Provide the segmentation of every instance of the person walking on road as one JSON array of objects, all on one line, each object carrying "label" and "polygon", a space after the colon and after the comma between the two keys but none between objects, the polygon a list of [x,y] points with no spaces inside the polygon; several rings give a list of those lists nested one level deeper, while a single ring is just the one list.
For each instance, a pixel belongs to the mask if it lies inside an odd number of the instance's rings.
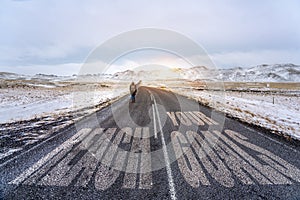
[{"label": "person walking on road", "polygon": [[135,103],[135,98],[137,91],[137,86],[133,81],[130,85],[129,90],[130,90],[131,98],[131,102],[134,103]]}]

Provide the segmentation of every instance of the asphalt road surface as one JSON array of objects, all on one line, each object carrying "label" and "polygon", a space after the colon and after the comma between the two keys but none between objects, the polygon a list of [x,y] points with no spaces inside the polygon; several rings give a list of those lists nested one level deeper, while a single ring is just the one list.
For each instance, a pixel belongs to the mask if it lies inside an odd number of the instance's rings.
[{"label": "asphalt road surface", "polygon": [[163,90],[145,87],[141,87],[136,98],[136,103],[130,103],[127,95],[111,105],[92,115],[87,117],[69,128],[13,158],[0,164],[0,198],[5,199],[178,199],[300,199],[300,153],[298,145],[292,145],[277,137],[224,116],[185,97]]}]

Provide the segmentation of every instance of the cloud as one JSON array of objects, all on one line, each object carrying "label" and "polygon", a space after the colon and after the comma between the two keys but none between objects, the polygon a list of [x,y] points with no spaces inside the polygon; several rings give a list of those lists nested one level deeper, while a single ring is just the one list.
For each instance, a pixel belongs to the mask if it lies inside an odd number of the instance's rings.
[{"label": "cloud", "polygon": [[93,49],[112,37],[123,32],[139,28],[152,27],[173,30],[187,36],[204,47],[220,67],[237,64],[246,66],[255,61],[265,63],[274,63],[279,61],[300,63],[300,57],[295,54],[300,48],[300,28],[298,24],[300,20],[300,2],[296,0],[261,1],[257,0],[249,1],[228,0],[222,1],[214,0],[210,1],[194,0],[181,1],[171,0],[162,1],[156,0],[150,2],[142,0],[114,1],[108,2],[92,0],[88,1],[71,0],[61,1],[57,0],[51,1],[16,1],[2,0],[0,8],[0,70],[3,70],[1,66],[45,66],[57,65],[69,63],[83,63],[85,59]]},{"label": "cloud", "polygon": [[61,64],[43,65],[35,65],[23,66],[25,65],[17,66],[2,66],[0,67],[0,71],[9,72],[20,74],[28,75],[32,75],[40,73],[45,74],[67,75],[79,74],[82,64],[80,63],[69,63],[65,64]]},{"label": "cloud", "polygon": [[263,64],[289,63],[300,64],[298,59],[298,55],[300,55],[300,49],[296,49],[294,50],[265,50],[242,52],[233,52],[219,53],[211,55],[212,60],[213,60],[216,65],[217,68],[222,68],[226,67],[227,68],[239,66],[242,67],[248,67]]}]

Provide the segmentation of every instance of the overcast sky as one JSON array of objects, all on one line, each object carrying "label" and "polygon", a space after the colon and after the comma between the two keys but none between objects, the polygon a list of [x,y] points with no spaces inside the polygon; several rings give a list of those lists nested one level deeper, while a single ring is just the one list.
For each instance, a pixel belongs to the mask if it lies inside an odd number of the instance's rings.
[{"label": "overcast sky", "polygon": [[[13,1],[1,0],[0,5],[0,71],[8,71],[26,74],[41,73],[68,74],[76,74],[92,50],[114,36],[124,32],[136,29],[150,27],[172,30],[188,37],[204,48],[218,68],[226,68],[238,66],[245,67],[266,63],[289,63],[300,64],[300,0],[253,0],[249,1],[237,0],[225,0],[221,1],[213,0],[206,1],[194,0],[184,0],[180,1],[170,0],[154,0],[150,1],[140,0],[85,1],[79,0],[17,0]],[[128,67],[133,63],[138,63],[132,55],[127,59]],[[161,56],[157,56],[156,65],[160,63]],[[151,60],[155,60],[155,56],[151,55]]]}]

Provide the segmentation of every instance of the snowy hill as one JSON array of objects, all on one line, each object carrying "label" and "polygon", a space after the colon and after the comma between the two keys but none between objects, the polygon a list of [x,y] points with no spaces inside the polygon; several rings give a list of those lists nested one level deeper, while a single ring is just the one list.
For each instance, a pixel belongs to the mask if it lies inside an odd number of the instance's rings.
[{"label": "snowy hill", "polygon": [[198,66],[186,69],[181,68],[173,69],[167,69],[159,70],[157,69],[144,71],[144,70],[139,71],[135,71],[127,70],[123,72],[119,72],[114,74],[112,78],[129,80],[140,79],[152,80],[163,79],[170,79],[174,78],[190,80],[217,80],[230,81],[253,82],[255,81],[260,82],[300,82],[300,66],[292,64],[276,64],[274,65],[260,65],[253,67],[247,68],[243,68],[239,67],[227,69],[211,69],[204,66]]},{"label": "snowy hill", "polygon": [[251,81],[274,82],[300,82],[300,67],[299,65],[289,64],[276,64],[272,65],[259,65],[254,67],[246,68],[240,68],[224,69],[220,70],[220,72],[218,78],[225,81]]},{"label": "snowy hill", "polygon": [[76,80],[99,81],[111,79],[118,80],[138,81],[139,80],[162,80],[171,79],[200,80],[217,80],[228,81],[251,82],[300,82],[300,65],[288,64],[280,64],[268,65],[264,64],[248,68],[243,68],[239,67],[227,69],[213,69],[203,66],[196,66],[188,69],[182,68],[169,68],[158,66],[148,66],[139,70],[127,70],[122,72],[118,72],[112,75],[110,74],[91,74],[67,76],[63,76],[40,74],[32,75],[23,75],[5,72],[0,72],[0,79],[21,80],[50,81],[65,81]]},{"label": "snowy hill", "polygon": [[120,79],[126,79],[124,80],[129,79],[133,79],[138,75],[133,71],[129,70],[125,70],[127,71],[119,72],[115,73],[113,76],[113,78]]},{"label": "snowy hill", "polygon": [[28,77],[26,75],[22,75],[14,73],[4,72],[0,72],[0,79],[8,79],[12,80],[19,79],[19,80],[23,79],[27,79]]},{"label": "snowy hill", "polygon": [[11,80],[25,80],[42,81],[59,81],[70,80],[75,77],[67,76],[49,75],[45,74],[27,75],[13,73],[5,72],[0,72],[0,79]]},{"label": "snowy hill", "polygon": [[72,77],[70,76],[61,76],[50,74],[51,75],[45,74],[37,74],[35,75],[30,77],[30,80],[41,81],[66,81],[72,79]]},{"label": "snowy hill", "polygon": [[113,76],[110,74],[93,74],[77,75],[75,74],[71,76],[65,76],[49,74],[41,74],[41,73],[33,75],[25,75],[13,73],[5,72],[0,72],[0,81],[1,79],[6,80],[29,80],[43,82],[50,82],[69,81],[73,81],[78,80],[83,81],[81,80],[90,81],[100,81],[104,79],[109,79]]},{"label": "snowy hill", "polygon": [[202,66],[198,66],[194,67],[186,69],[178,69],[179,74],[180,72],[180,77],[182,77],[182,79],[193,80],[212,80],[216,79],[216,78],[218,74],[216,70],[207,68],[208,67]]},{"label": "snowy hill", "polygon": [[185,79],[192,80],[198,80],[196,79],[205,80],[218,80],[229,81],[252,82],[300,82],[300,66],[292,64],[275,64],[273,65],[260,65],[253,67],[247,68],[243,68],[239,67],[227,69],[210,69],[202,66],[198,67],[188,68],[190,69],[181,69],[180,75]]},{"label": "snowy hill", "polygon": [[118,72],[113,75],[112,78],[116,79],[127,80],[154,80],[173,79],[177,78],[176,79],[180,78],[180,74],[178,73],[177,69],[164,68],[160,69],[154,68],[156,69],[151,70],[151,67],[150,69],[136,70],[138,71],[127,70],[123,72]]}]

